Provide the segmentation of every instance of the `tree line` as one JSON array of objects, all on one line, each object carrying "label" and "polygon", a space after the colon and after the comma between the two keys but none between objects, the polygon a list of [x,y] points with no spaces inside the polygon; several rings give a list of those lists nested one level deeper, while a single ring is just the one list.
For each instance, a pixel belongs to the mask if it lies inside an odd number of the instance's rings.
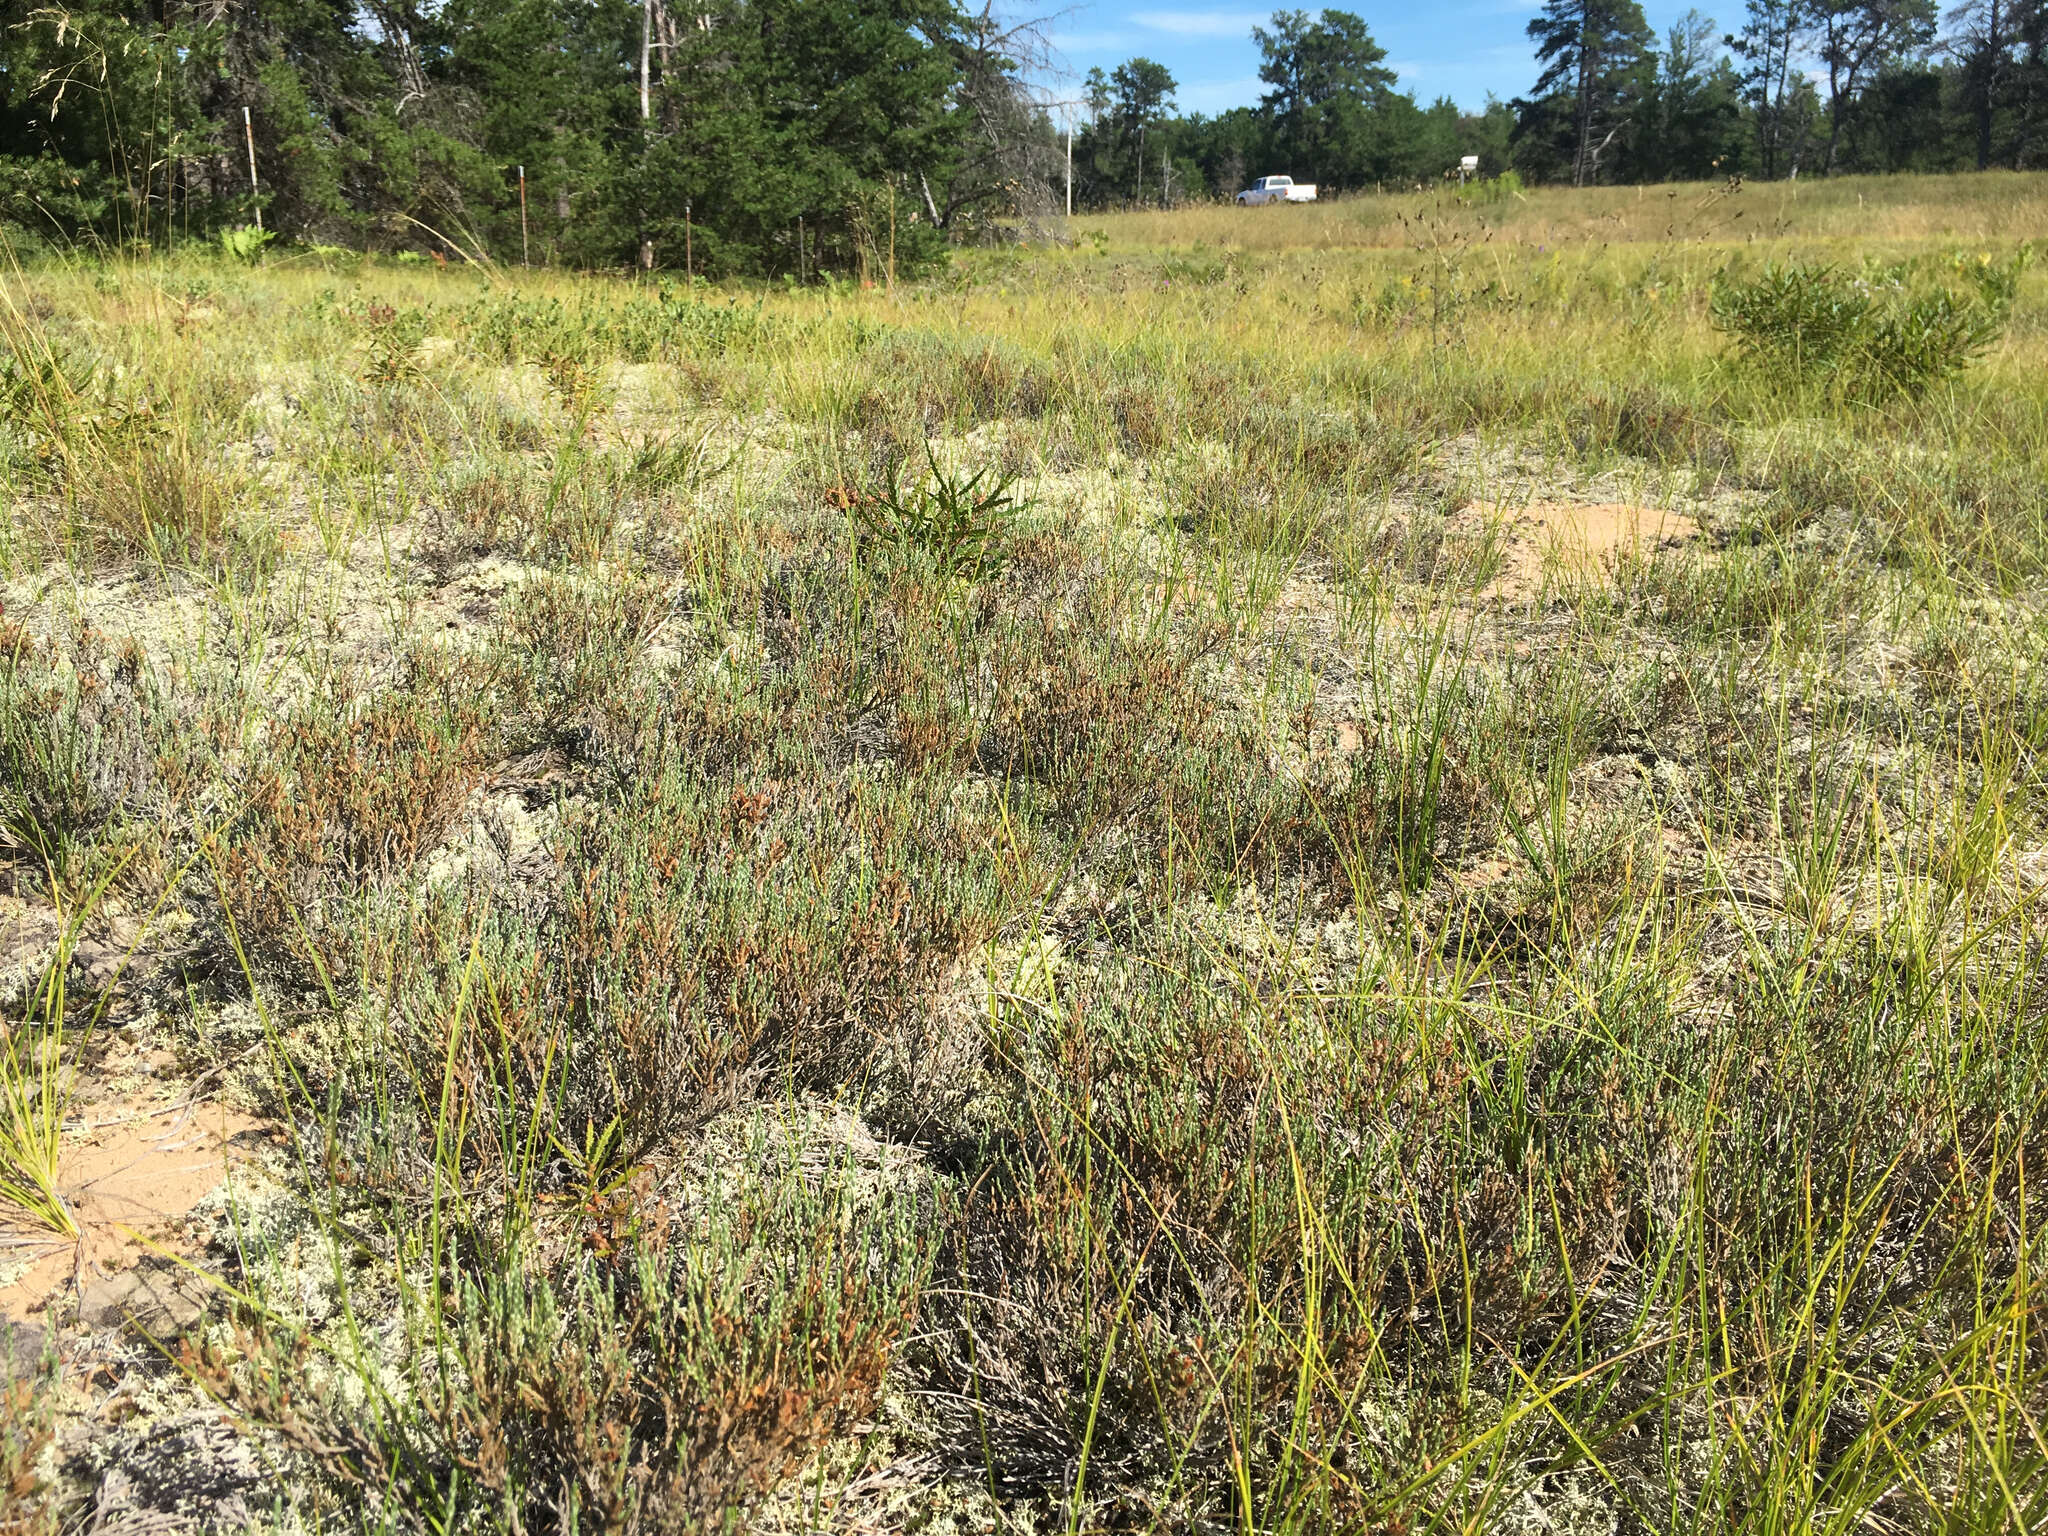
[{"label": "tree line", "polygon": [[1731,31],[1694,10],[1654,37],[1636,0],[1547,0],[1528,28],[1538,74],[1527,96],[1472,112],[1398,90],[1382,49],[1356,13],[1283,10],[1250,32],[1264,89],[1256,105],[1209,116],[1179,113],[1172,74],[1143,57],[1088,75],[1078,100],[1053,100],[1045,24],[944,0],[558,0],[0,0],[0,219],[18,252],[40,241],[163,244],[253,223],[300,240],[478,258],[791,278],[914,270],[959,241],[1011,237],[1066,206],[1097,209],[1229,196],[1254,175],[1284,172],[1340,192],[1432,180],[1474,155],[1483,174],[1574,184],[2038,165],[2048,147],[2048,0],[1970,0],[1943,14],[1932,0],[1751,0]]},{"label": "tree line", "polygon": [[0,0],[0,216],[17,242],[93,240],[164,243],[254,222],[303,240],[490,259],[768,276],[916,269],[952,242],[1051,207],[1053,132],[1034,108],[1024,69],[1043,65],[1040,32],[938,0],[480,0]]},{"label": "tree line", "polygon": [[1732,31],[1695,8],[1655,37],[1636,0],[1547,0],[1527,28],[1539,73],[1527,96],[1465,113],[1445,98],[1426,106],[1400,90],[1364,20],[1346,11],[1281,11],[1251,32],[1266,89],[1257,105],[1208,116],[1173,111],[1177,84],[1165,67],[1142,57],[1089,75],[1075,139],[1075,195],[1079,207],[1098,208],[1230,195],[1254,174],[1285,173],[1339,192],[1434,180],[1473,155],[1486,177],[1512,171],[1529,182],[1589,184],[2037,166],[2048,160],[2048,0],[1968,0],[1943,14],[1932,0],[1750,0]]}]

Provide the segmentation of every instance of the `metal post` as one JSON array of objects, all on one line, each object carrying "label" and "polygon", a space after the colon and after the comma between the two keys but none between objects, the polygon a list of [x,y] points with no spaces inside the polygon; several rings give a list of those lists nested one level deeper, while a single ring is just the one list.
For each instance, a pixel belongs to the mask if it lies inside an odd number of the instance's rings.
[{"label": "metal post", "polygon": [[685,205],[686,267],[686,283],[693,285],[694,279],[692,224],[691,220],[692,208],[691,201],[686,198]]},{"label": "metal post", "polygon": [[243,111],[255,226],[260,233],[264,228],[259,198],[256,159],[253,138],[253,129],[249,107],[245,104]]},{"label": "metal post", "polygon": [[1066,206],[1066,216],[1071,220],[1072,214],[1072,206],[1073,124],[1070,111],[1067,125],[1066,146],[1065,196]]},{"label": "metal post", "polygon": [[523,164],[518,167],[518,180],[522,238],[522,266],[530,266],[530,250],[528,228],[527,189],[525,170]]}]

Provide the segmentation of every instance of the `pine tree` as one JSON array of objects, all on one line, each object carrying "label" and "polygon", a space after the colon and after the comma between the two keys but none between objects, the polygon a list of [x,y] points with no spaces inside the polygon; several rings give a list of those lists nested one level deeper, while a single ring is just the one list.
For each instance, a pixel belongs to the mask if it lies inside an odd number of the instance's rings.
[{"label": "pine tree", "polygon": [[436,73],[471,109],[472,130],[495,192],[488,213],[478,213],[498,251],[519,249],[516,171],[525,166],[537,253],[544,259],[560,256],[583,265],[607,264],[619,254],[613,237],[621,198],[631,204],[637,110],[632,76],[639,21],[638,7],[621,0],[585,5],[569,0],[450,0],[440,14]]},{"label": "pine tree", "polygon": [[1811,20],[1809,0],[1748,0],[1744,28],[1724,41],[1745,62],[1741,74],[1745,101],[1750,108],[1758,150],[1757,168],[1767,180],[1796,173],[1803,144],[1800,87],[1811,89],[1796,66],[1808,43]]},{"label": "pine tree", "polygon": [[1827,69],[1828,103],[1827,173],[1833,174],[1839,162],[1845,125],[1858,95],[1884,68],[1920,54],[1933,39],[1935,28],[1934,0],[1810,0],[1810,13],[1819,59]]},{"label": "pine tree", "polygon": [[1362,18],[1348,12],[1324,9],[1313,23],[1299,10],[1276,12],[1270,28],[1255,28],[1252,34],[1261,51],[1260,79],[1272,89],[1261,99],[1275,154],[1286,163],[1288,173],[1343,188],[1372,181],[1375,159],[1384,161],[1393,146],[1386,142],[1391,125],[1382,121],[1396,78]]},{"label": "pine tree", "polygon": [[1535,87],[1538,99],[1557,93],[1568,103],[1572,135],[1571,174],[1574,185],[1583,186],[1597,180],[1602,157],[1628,125],[1646,90],[1650,69],[1650,32],[1637,0],[1546,0],[1542,12],[1528,23],[1527,31],[1545,68]]},{"label": "pine tree", "polygon": [[1702,179],[1739,169],[1742,134],[1739,82],[1720,47],[1717,23],[1695,9],[1685,13],[1669,27],[1644,113],[1645,127],[1623,169],[1642,180]]},{"label": "pine tree", "polygon": [[1128,194],[1134,203],[1144,200],[1146,137],[1168,117],[1178,85],[1168,69],[1154,61],[1140,57],[1125,61],[1114,70],[1110,82],[1113,93],[1111,118],[1120,152],[1120,168],[1129,174]]},{"label": "pine tree", "polygon": [[[1949,48],[1958,65],[1960,93],[1973,127],[1976,168],[1987,169],[1998,159],[2019,166],[2031,144],[2037,119],[2048,105],[2048,0],[1966,0],[1948,12]],[[2008,125],[2009,154],[1998,155],[1997,130],[2002,121]]]},{"label": "pine tree", "polygon": [[[226,35],[218,20],[178,9],[158,23],[152,6],[108,0],[83,0],[60,9],[14,4],[0,6],[0,214],[34,235],[96,228],[118,239],[154,240],[167,237],[178,208],[223,191],[206,172],[219,169],[219,145],[203,115],[201,88],[208,66],[216,71]],[[235,189],[243,218],[250,212],[246,178]]]}]

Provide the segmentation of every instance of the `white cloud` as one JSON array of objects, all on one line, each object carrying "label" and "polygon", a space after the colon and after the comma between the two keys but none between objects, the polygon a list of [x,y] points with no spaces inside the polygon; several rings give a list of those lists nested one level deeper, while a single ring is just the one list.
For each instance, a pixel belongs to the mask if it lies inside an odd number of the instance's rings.
[{"label": "white cloud", "polygon": [[1265,25],[1271,19],[1264,13],[1205,10],[1144,10],[1131,13],[1128,20],[1148,30],[1184,37],[1249,39],[1253,26]]}]

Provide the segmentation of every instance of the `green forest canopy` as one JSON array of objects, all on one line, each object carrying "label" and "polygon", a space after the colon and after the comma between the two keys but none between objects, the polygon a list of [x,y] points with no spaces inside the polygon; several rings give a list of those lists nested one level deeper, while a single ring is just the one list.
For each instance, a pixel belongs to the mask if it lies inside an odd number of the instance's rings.
[{"label": "green forest canopy", "polygon": [[1635,0],[1547,0],[1530,24],[1530,93],[1475,113],[1400,91],[1365,21],[1349,11],[1280,11],[1246,38],[1265,88],[1258,104],[1210,116],[1177,112],[1172,74],[1142,57],[1087,76],[1078,112],[1048,107],[1045,25],[939,0],[701,0],[683,13],[658,0],[95,0],[71,6],[0,2],[0,215],[15,242],[168,242],[262,219],[277,234],[362,247],[483,251],[501,260],[805,277],[925,264],[952,242],[1011,236],[1066,205],[1069,127],[1074,206],[1090,210],[1231,195],[1249,176],[1282,171],[1338,192],[1432,180],[1473,154],[1483,173],[1580,184],[2038,165],[2048,150],[2048,0],[1970,0],[1942,16],[1932,0],[1751,0],[1728,26],[1693,10],[1656,37]]}]

